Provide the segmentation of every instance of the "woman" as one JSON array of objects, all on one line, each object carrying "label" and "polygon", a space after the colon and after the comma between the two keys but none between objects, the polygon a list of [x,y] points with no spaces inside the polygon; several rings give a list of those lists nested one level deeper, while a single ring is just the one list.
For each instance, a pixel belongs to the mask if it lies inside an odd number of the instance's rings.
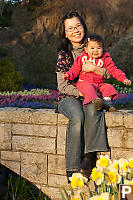
[{"label": "woman", "polygon": [[[57,73],[57,78],[59,93],[58,111],[67,117],[69,121],[66,132],[66,171],[69,182],[69,177],[75,172],[80,172],[88,178],[89,178],[91,171],[95,164],[96,158],[96,152],[102,152],[109,151],[109,148],[107,138],[107,132],[105,124],[104,112],[96,110],[92,102],[85,107],[83,107],[83,103],[82,94],[79,93],[75,85],[75,82],[71,82],[67,80],[63,80],[63,73],[67,71],[72,67],[74,59],[82,53],[84,49],[83,42],[86,37],[87,33],[87,28],[85,23],[81,17],[77,12],[71,12],[66,14],[63,18],[60,26],[60,30],[61,44],[58,50],[58,54],[57,67],[56,71]],[[83,71],[94,71],[99,74],[107,77],[107,71],[92,64],[88,62],[83,67]]]}]

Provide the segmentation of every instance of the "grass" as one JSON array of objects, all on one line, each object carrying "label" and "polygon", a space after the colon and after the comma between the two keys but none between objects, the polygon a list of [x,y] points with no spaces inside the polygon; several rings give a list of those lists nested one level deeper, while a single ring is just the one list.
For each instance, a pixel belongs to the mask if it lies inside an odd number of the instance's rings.
[{"label": "grass", "polygon": [[40,190],[34,185],[27,180],[22,177],[18,175],[14,172],[7,168],[2,165],[0,165],[0,171],[1,175],[0,176],[0,199],[3,200],[50,200],[50,198],[48,197]]}]

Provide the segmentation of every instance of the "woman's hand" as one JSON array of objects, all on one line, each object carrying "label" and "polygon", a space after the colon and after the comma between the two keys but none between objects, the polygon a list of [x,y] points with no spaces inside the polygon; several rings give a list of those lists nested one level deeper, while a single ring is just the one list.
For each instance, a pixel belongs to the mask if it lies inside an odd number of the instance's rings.
[{"label": "woman's hand", "polygon": [[89,61],[85,61],[87,62],[83,65],[82,66],[82,71],[87,72],[94,72],[95,71],[95,67],[97,67]]},{"label": "woman's hand", "polygon": [[126,85],[131,85],[131,80],[127,79],[126,79],[122,82]]},{"label": "woman's hand", "polygon": [[91,61],[86,61],[86,64],[82,65],[82,71],[84,71],[84,73],[89,72],[93,72],[101,76],[103,76],[103,71],[104,73],[103,68],[97,66],[90,62]]},{"label": "woman's hand", "polygon": [[63,73],[63,79],[66,80],[68,79],[68,74],[67,73]]}]

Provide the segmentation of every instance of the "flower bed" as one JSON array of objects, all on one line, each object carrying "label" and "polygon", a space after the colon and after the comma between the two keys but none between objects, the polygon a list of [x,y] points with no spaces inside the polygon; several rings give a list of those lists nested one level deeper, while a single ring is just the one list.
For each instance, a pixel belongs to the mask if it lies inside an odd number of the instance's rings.
[{"label": "flower bed", "polygon": [[120,93],[118,96],[118,98],[116,98],[113,102],[114,106],[119,109],[132,109],[133,111],[133,93],[129,94],[124,93]]},{"label": "flower bed", "polygon": [[28,108],[39,109],[43,108],[52,109],[56,107],[56,102],[58,94],[56,90],[40,89],[33,89],[29,91],[26,90],[22,92],[23,91],[17,92],[13,92],[9,93],[9,92],[0,93],[0,106],[1,108],[6,107],[11,107]]},{"label": "flower bed", "polygon": [[[56,103],[58,95],[58,94],[57,90],[43,89],[31,89],[30,91],[26,90],[18,92],[6,92],[0,93],[0,108],[7,107],[15,107],[24,108],[43,109],[41,108],[50,109],[55,109],[56,107]],[[117,99],[116,98],[113,102],[116,108],[121,109],[133,109],[133,93],[120,93]]]}]

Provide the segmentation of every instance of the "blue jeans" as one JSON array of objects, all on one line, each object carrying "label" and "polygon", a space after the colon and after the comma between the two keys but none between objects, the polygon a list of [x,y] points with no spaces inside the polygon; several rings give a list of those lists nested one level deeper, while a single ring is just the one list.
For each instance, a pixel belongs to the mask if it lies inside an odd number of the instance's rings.
[{"label": "blue jeans", "polygon": [[59,112],[66,116],[69,120],[69,121],[66,132],[66,156],[65,154],[66,160],[66,170],[75,171],[79,170],[81,165],[81,163],[84,153],[104,151],[109,151],[109,149],[107,137],[107,131],[106,127],[105,122],[104,112],[100,111],[96,111],[95,107],[94,107],[93,103],[89,103],[86,107],[83,107],[83,105],[82,101],[73,97],[66,97],[59,102],[58,108]]}]

